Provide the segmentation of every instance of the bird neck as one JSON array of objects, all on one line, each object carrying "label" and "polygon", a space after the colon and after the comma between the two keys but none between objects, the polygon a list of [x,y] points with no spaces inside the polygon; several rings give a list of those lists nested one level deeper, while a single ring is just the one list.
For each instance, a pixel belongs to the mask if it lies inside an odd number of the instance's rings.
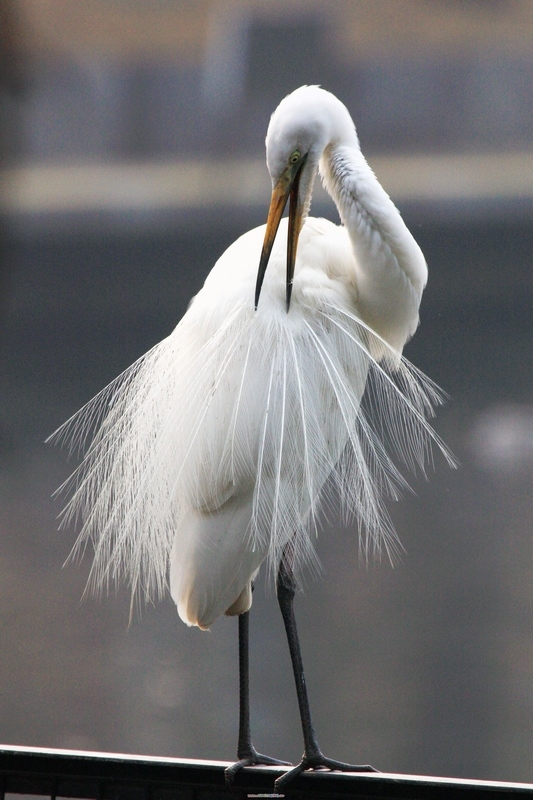
[{"label": "bird neck", "polygon": [[427,268],[422,252],[403,221],[402,217],[377,179],[361,152],[354,131],[353,140],[330,145],[322,157],[319,169],[325,188],[335,201],[342,221],[349,235],[355,258],[354,267],[360,306],[367,321],[397,349],[401,350],[405,341],[415,331],[418,321],[418,308],[427,277]]}]

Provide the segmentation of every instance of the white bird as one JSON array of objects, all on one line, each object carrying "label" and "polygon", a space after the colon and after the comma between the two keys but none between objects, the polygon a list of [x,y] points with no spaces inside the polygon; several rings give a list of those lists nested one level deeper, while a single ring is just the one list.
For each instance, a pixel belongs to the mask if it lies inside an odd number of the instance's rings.
[{"label": "white bird", "polygon": [[[316,768],[370,770],[324,758],[318,747],[310,716],[292,607],[297,569],[316,560],[315,545],[322,509],[339,500],[346,519],[357,520],[363,552],[386,550],[392,557],[398,541],[383,504],[383,495],[395,498],[405,482],[393,459],[422,472],[433,442],[453,465],[453,457],[426,421],[442,398],[436,386],[400,356],[405,343],[417,329],[419,305],[428,274],[423,254],[362,154],[351,115],[337,98],[317,86],[303,86],[285,97],[272,116],[266,138],[267,163],[273,189],[267,224],[242,235],[220,258],[174,331],[120,376],[54,434],[78,449],[94,434],[82,464],[63,488],[72,492],[63,521],[81,520],[78,549],[92,539],[95,553],[90,581],[99,588],[126,576],[134,589],[151,598],[169,589],[184,622],[207,630],[222,614],[239,615],[241,699],[238,762],[227,771],[230,782],[241,766],[259,763],[283,763],[258,754],[251,742],[248,706],[248,620],[253,582],[264,561],[277,576],[277,589],[293,660],[305,745],[302,763],[276,781],[278,790],[303,769]],[[337,206],[342,225],[307,216],[317,173]],[[290,197],[288,222],[280,219]]]}]

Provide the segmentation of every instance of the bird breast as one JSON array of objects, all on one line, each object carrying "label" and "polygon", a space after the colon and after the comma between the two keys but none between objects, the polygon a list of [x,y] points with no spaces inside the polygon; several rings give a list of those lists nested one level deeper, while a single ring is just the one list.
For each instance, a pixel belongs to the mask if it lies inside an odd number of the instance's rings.
[{"label": "bird breast", "polygon": [[[349,238],[344,227],[319,218],[307,218],[299,237],[290,312],[286,313],[285,296],[285,281],[287,242],[287,219],[283,218],[281,222],[266,272],[257,313],[258,320],[274,315],[278,324],[283,321],[290,326],[301,313],[308,315],[326,302],[333,301],[345,304],[354,309],[357,303],[354,258]],[[245,306],[251,310],[260,255],[266,226],[261,226],[248,232],[235,241],[220,258],[208,276],[201,292],[193,301],[218,308],[215,324],[238,306]]]},{"label": "bird breast", "polygon": [[238,535],[275,558],[289,538],[300,530],[304,542],[310,518],[314,517],[320,492],[344,450],[366,381],[368,357],[364,346],[365,332],[354,315],[356,293],[350,243],[343,229],[322,220],[308,220],[301,233],[290,313],[285,311],[286,222],[275,245],[257,312],[253,307],[255,275],[265,228],[259,228],[242,236],[220,258],[182,320],[160,352],[167,366],[158,365],[157,372],[168,376],[167,387],[170,417],[181,420],[166,443],[163,469],[176,476],[172,483],[182,505],[211,515],[239,498],[253,496],[251,517]]}]

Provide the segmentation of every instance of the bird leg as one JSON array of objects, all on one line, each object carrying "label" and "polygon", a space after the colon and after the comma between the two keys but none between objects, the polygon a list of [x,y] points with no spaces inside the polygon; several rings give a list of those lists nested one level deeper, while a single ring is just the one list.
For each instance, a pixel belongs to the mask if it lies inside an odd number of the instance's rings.
[{"label": "bird leg", "polygon": [[290,762],[283,761],[258,753],[252,742],[250,724],[249,681],[249,611],[238,616],[239,636],[239,728],[237,754],[239,760],[225,770],[225,781],[228,788],[232,785],[237,772],[244,767],[258,765],[284,765],[291,766]]},{"label": "bird leg", "polygon": [[284,549],[277,577],[277,596],[286,631],[294,675],[304,741],[304,752],[300,764],[288,771],[275,781],[275,791],[282,793],[288,783],[305,770],[322,768],[331,770],[357,772],[377,772],[371,765],[352,765],[327,758],[322,753],[318,744],[312,721],[305,680],[302,658],[293,606],[296,585],[293,572],[293,562],[294,550],[291,542]]}]

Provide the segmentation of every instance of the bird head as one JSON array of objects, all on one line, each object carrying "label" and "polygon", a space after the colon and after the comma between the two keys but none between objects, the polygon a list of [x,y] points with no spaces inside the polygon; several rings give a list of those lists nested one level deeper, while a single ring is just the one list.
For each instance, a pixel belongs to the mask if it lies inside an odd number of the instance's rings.
[{"label": "bird head", "polygon": [[331,94],[317,86],[303,86],[285,97],[272,115],[266,137],[266,156],[273,187],[256,285],[255,308],[258,303],[267,266],[283,212],[290,197],[287,251],[286,304],[289,311],[298,239],[301,229],[309,210],[314,182],[318,171],[320,160],[328,147],[337,137],[347,123],[353,137],[353,123],[345,106]]}]

